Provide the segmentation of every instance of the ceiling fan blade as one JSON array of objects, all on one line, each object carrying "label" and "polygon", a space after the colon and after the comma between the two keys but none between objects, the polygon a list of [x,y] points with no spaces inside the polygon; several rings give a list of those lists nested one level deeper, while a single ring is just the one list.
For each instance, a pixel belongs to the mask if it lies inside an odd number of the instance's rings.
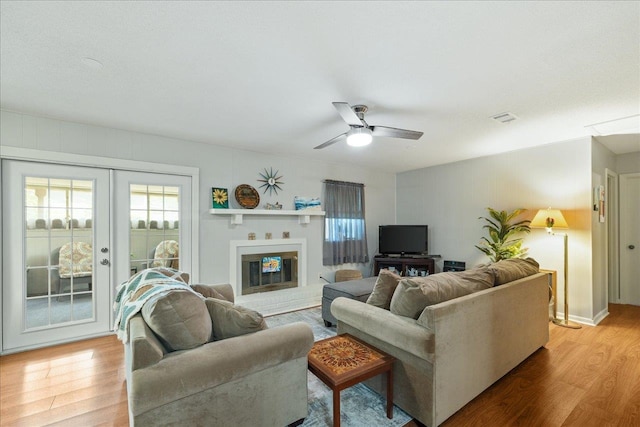
[{"label": "ceiling fan blade", "polygon": [[341,116],[345,122],[351,126],[367,126],[356,114],[348,103],[344,102],[332,102],[333,105]]},{"label": "ceiling fan blade", "polygon": [[423,135],[423,132],[381,126],[371,126],[373,136],[399,138],[417,140]]},{"label": "ceiling fan blade", "polygon": [[347,135],[347,132],[344,133],[339,135],[327,141],[322,144],[315,147],[313,148],[316,149],[322,149],[333,144],[337,142],[345,136]]}]

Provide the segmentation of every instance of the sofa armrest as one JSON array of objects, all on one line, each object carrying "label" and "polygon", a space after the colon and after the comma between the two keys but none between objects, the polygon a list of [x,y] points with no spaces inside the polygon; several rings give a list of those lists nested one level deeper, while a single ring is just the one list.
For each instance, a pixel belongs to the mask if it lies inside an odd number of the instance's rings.
[{"label": "sofa armrest", "polygon": [[343,322],[365,333],[406,351],[422,359],[431,360],[433,356],[434,346],[434,333],[419,325],[412,319],[394,314],[387,310],[372,305],[342,297],[334,299],[331,305],[331,312],[339,322]]},{"label": "sofa armrest", "polygon": [[129,320],[129,340],[125,345],[125,352],[130,353],[126,356],[130,361],[130,370],[133,371],[158,363],[163,357],[166,352],[165,348],[160,342],[156,336],[147,325],[140,312]]},{"label": "sofa armrest", "polygon": [[168,402],[174,401],[269,368],[294,359],[306,358],[314,342],[312,330],[308,324],[300,322],[299,322],[219,341],[211,342],[197,348],[168,354],[159,362],[144,369],[140,369],[132,373],[132,380],[130,392],[130,409],[133,414],[139,414],[160,406]]}]

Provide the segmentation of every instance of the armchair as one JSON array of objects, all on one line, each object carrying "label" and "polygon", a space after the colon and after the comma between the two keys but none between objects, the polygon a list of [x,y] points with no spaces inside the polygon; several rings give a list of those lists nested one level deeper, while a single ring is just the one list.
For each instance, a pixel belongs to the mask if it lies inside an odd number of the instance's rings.
[{"label": "armchair", "polygon": [[[139,312],[130,320],[128,339],[124,346],[130,422],[130,426],[179,425],[244,426],[254,425],[277,426],[296,425],[307,416],[307,355],[313,343],[313,336],[310,326],[301,322],[210,342],[188,350],[170,351],[154,333]],[[233,291],[230,285],[208,285],[228,301],[233,302]]]}]

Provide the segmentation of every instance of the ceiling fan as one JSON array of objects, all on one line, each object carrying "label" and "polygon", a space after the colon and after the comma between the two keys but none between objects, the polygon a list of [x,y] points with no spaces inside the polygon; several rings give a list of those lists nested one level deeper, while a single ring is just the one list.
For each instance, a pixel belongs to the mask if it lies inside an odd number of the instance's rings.
[{"label": "ceiling fan", "polygon": [[321,149],[331,145],[341,140],[346,136],[347,143],[352,146],[362,146],[370,144],[373,136],[377,136],[418,140],[423,134],[423,132],[380,126],[369,125],[364,119],[364,115],[367,111],[368,107],[364,105],[359,105],[351,106],[345,102],[334,102],[332,103],[342,118],[351,128],[349,131],[339,135],[313,148],[316,149]]}]

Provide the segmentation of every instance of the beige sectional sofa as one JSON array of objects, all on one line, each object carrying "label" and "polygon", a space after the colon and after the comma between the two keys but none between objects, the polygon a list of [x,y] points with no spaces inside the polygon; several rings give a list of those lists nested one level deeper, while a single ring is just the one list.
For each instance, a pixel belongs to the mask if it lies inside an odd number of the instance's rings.
[{"label": "beige sectional sofa", "polygon": [[[394,403],[419,421],[430,427],[439,425],[488,387],[549,341],[548,304],[549,299],[548,276],[542,272],[527,277],[428,306],[415,318],[398,315],[386,309],[346,298],[336,298],[331,305],[331,312],[338,321],[338,333],[349,333],[396,357],[394,369]],[[368,385],[384,396],[385,384],[380,376],[368,381]]]},{"label": "beige sectional sofa", "polygon": [[[298,423],[307,416],[307,355],[313,343],[313,334],[307,323],[296,323],[205,343],[190,349],[173,351],[152,331],[142,314],[138,313],[129,320],[128,339],[124,347],[130,421],[131,426],[179,425],[200,426],[284,426]],[[229,285],[210,286],[212,294],[228,300],[227,307],[233,302],[233,291]],[[212,333],[216,334],[215,320]]]}]

